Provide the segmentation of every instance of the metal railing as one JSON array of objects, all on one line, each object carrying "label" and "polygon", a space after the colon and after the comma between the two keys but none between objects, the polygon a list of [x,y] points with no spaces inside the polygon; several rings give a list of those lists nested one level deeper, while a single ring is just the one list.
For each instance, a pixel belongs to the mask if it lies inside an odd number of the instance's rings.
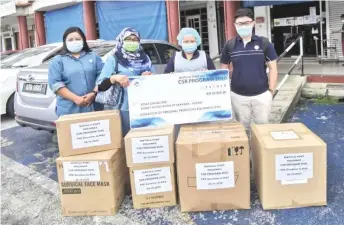
[{"label": "metal railing", "polygon": [[304,76],[304,62],[303,58],[304,54],[303,47],[303,36],[301,35],[299,35],[295,41],[291,44],[288,47],[278,58],[277,61],[278,62],[294,47],[297,43],[298,41],[300,44],[300,53],[299,55],[291,67],[288,71],[284,76],[282,80],[278,85],[273,96],[273,98],[276,96],[280,89],[286,81],[296,66],[299,62],[301,59],[301,76]]},{"label": "metal railing", "polygon": [[[299,55],[291,67],[288,71],[284,76],[282,80],[278,85],[273,96],[273,98],[276,96],[280,89],[286,81],[296,66],[300,61],[301,59],[301,76],[304,76],[304,62],[303,55],[304,57],[303,44],[303,35],[301,34],[288,46],[280,56],[276,59],[277,63],[299,42],[300,44],[300,53]],[[214,61],[220,58],[221,56],[221,54],[212,58],[212,61]]]}]

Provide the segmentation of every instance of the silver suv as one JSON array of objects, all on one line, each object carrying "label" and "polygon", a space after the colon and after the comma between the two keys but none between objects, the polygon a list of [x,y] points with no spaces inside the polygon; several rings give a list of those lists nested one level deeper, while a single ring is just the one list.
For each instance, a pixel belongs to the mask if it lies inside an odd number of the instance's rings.
[{"label": "silver suv", "polygon": [[[40,130],[55,131],[55,122],[57,119],[55,112],[55,108],[56,104],[55,95],[50,89],[48,85],[48,74],[49,60],[39,66],[21,70],[21,71],[17,78],[17,91],[15,95],[15,100],[14,104],[17,123],[22,126],[25,126]],[[174,52],[180,50],[179,48],[164,41],[146,40],[142,40],[142,45],[146,53],[150,58],[157,73],[163,73],[167,63]],[[116,42],[112,41],[103,41],[99,42],[95,42],[89,43],[91,49],[99,55],[105,61],[107,57],[113,53]],[[51,55],[50,60],[53,56],[55,55]]]}]

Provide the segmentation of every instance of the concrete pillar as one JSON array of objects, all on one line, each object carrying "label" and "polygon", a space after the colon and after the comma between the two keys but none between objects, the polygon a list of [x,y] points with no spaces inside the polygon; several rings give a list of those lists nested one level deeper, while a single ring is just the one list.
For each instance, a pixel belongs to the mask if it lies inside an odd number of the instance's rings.
[{"label": "concrete pillar", "polygon": [[208,31],[209,49],[209,53],[210,57],[214,57],[218,55],[219,54],[218,37],[217,25],[216,8],[216,2],[214,1],[207,1],[207,11],[208,27]]},{"label": "concrete pillar", "polygon": [[234,25],[235,21],[234,17],[237,10],[238,9],[240,8],[240,2],[238,1],[224,1],[224,6],[225,24],[226,38],[229,40],[237,35],[236,30]]},{"label": "concrete pillar", "polygon": [[86,39],[89,40],[96,40],[97,38],[96,26],[95,9],[94,4],[96,3],[93,1],[83,1],[83,10],[84,22]]},{"label": "concrete pillar", "polygon": [[19,49],[22,50],[28,48],[29,48],[28,28],[27,23],[26,16],[18,16],[19,30]]},{"label": "concrete pillar", "polygon": [[[254,7],[254,12],[256,23],[255,30],[255,34],[259,36],[263,36],[269,38],[270,42],[271,40],[271,27],[268,25],[270,24],[269,21],[270,20],[269,15],[270,7],[268,6],[257,6],[259,7]],[[264,20],[265,21],[258,21],[257,18],[260,18]]]},{"label": "concrete pillar", "polygon": [[177,45],[178,43],[176,38],[178,34],[180,29],[179,16],[179,3],[178,1],[174,1],[166,0],[167,15],[168,21],[168,30],[169,42]]},{"label": "concrete pillar", "polygon": [[36,31],[35,35],[36,39],[36,44],[37,48],[38,46],[45,45],[46,43],[45,25],[44,20],[44,13],[42,12],[35,12],[34,17]]}]

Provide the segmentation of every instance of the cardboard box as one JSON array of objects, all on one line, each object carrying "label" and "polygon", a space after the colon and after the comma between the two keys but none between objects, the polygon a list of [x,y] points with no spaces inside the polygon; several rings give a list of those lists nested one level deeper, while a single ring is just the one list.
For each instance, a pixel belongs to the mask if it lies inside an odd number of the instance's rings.
[{"label": "cardboard box", "polygon": [[250,175],[249,152],[249,145],[247,136],[244,127],[239,123],[215,123],[188,125],[182,126],[176,144],[176,159],[178,188],[181,211],[185,212],[190,211],[208,211],[219,210],[246,209],[250,209]]},{"label": "cardboard box", "polygon": [[135,209],[148,208],[154,208],[168,206],[172,206],[176,205],[176,198],[175,175],[174,164],[162,164],[160,165],[149,166],[133,167],[129,168],[130,170],[130,180],[132,192],[133,204]]},{"label": "cardboard box", "polygon": [[147,165],[162,164],[174,163],[174,146],[175,142],[174,133],[174,126],[166,126],[162,127],[146,128],[135,129],[131,129],[125,138],[125,144],[127,164],[128,167],[141,166]]},{"label": "cardboard box", "polygon": [[57,168],[61,202],[62,208],[62,212],[64,216],[93,216],[114,215],[118,210],[125,196],[126,186],[128,183],[129,174],[125,162],[125,158],[124,149],[118,149],[116,150],[112,150],[75,156],[63,157],[59,157],[57,160]]},{"label": "cardboard box", "polygon": [[86,113],[74,114],[62,116],[57,120],[56,125],[58,138],[59,150],[61,156],[69,156],[115,149],[122,147],[122,134],[120,114],[118,110],[109,110],[105,111],[102,111]]},{"label": "cardboard box", "polygon": [[308,129],[307,127],[300,123],[293,123],[291,124],[252,125],[252,133],[251,146],[253,155],[254,165],[253,169],[255,177],[256,184],[261,202],[264,209],[277,209],[324,205],[327,205],[326,194],[326,166],[327,156],[326,143]]}]

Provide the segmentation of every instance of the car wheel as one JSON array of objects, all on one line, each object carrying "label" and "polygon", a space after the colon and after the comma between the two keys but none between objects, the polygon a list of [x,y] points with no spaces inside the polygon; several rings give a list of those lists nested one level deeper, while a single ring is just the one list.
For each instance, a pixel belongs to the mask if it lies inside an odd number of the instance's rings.
[{"label": "car wheel", "polygon": [[9,99],[6,106],[6,111],[7,115],[9,115],[11,117],[15,117],[14,104],[14,93]]}]

